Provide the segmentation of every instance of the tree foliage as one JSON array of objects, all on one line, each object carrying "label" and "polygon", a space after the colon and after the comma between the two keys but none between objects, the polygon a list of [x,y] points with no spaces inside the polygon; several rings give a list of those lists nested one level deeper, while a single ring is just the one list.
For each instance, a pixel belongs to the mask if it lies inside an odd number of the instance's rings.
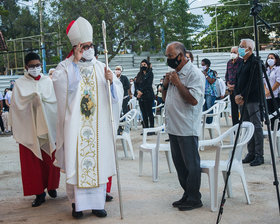
[{"label": "tree foliage", "polygon": [[51,4],[53,16],[58,24],[65,30],[70,21],[82,16],[88,20],[93,25],[94,33],[94,40],[97,44],[102,42],[101,21],[105,20],[107,24],[107,29],[108,49],[113,58],[124,46],[128,47],[133,51],[139,51],[140,45],[143,46],[143,50],[153,51],[157,52],[161,50],[161,40],[162,36],[160,28],[164,28],[165,38],[166,42],[177,40],[184,42],[190,49],[191,45],[190,34],[194,29],[201,27],[201,17],[192,15],[187,13],[188,5],[186,0],[175,0],[171,1],[153,0],[78,0],[68,0],[57,2],[56,0],[52,0]]},{"label": "tree foliage", "polygon": [[[224,47],[231,46],[239,44],[240,39],[245,38],[249,38],[254,39],[253,24],[253,17],[249,15],[252,5],[252,1],[245,0],[241,0],[233,2],[228,2],[228,0],[219,0],[226,6],[217,6],[215,15],[215,6],[205,8],[204,12],[212,17],[210,25],[202,32],[197,36],[200,40],[200,47],[208,48],[217,47],[216,36],[216,14],[217,16],[217,30],[224,30],[229,29],[225,31],[218,32],[219,47]],[[259,15],[266,21],[269,23],[280,22],[279,15],[280,5],[278,0],[276,1],[272,0],[268,1],[259,1],[263,4],[263,9]],[[265,27],[261,26],[258,30],[259,30],[259,43],[267,43],[269,40],[269,32]],[[280,34],[279,30],[280,24],[273,26],[272,30],[276,32],[276,34]],[[242,27],[247,27],[252,26],[249,28],[245,28],[239,29]],[[261,25],[260,21],[258,24]]]}]

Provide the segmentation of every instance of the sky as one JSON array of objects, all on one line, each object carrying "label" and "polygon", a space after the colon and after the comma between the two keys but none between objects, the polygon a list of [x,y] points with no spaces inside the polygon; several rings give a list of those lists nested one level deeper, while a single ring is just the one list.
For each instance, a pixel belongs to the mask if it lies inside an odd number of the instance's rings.
[{"label": "sky", "polygon": [[209,25],[211,21],[211,17],[208,15],[204,15],[203,12],[202,8],[196,9],[191,9],[193,8],[200,7],[213,4],[220,2],[217,0],[188,0],[190,4],[191,2],[192,4],[190,5],[190,9],[191,13],[199,15],[203,15],[204,24],[207,25]]},{"label": "sky", "polygon": [[[206,5],[218,3],[218,0],[187,0],[191,3],[190,8],[192,8],[201,7]],[[204,23],[205,25],[209,25],[211,21],[211,17],[207,15],[204,15],[203,12],[202,8],[198,9],[191,9],[191,13],[199,15],[203,15]],[[33,0],[28,3],[27,3],[23,0],[19,1],[21,2],[25,5],[27,5],[32,6],[32,2],[33,4],[39,1],[37,0]]]}]

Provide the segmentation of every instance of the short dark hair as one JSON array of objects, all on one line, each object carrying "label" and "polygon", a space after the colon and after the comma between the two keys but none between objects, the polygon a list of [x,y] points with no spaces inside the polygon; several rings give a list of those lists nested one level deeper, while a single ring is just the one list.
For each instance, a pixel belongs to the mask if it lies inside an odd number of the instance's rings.
[{"label": "short dark hair", "polygon": [[207,65],[210,67],[211,65],[211,61],[209,59],[205,58],[201,60],[203,61],[202,62],[206,63],[204,64]]},{"label": "short dark hair", "polygon": [[186,49],[186,54],[189,54],[190,56],[191,62],[195,61],[194,60],[194,57],[191,51],[187,50]]},{"label": "short dark hair", "polygon": [[28,53],[25,57],[25,65],[29,65],[27,64],[32,60],[37,60],[41,61],[40,58],[41,57],[37,54],[33,52]]},{"label": "short dark hair", "polygon": [[269,53],[267,57],[266,62],[265,61],[266,68],[269,67],[268,62],[267,64],[267,60],[269,56],[269,55],[273,55],[275,57],[276,61],[275,66],[280,66],[280,59],[278,55],[279,54],[273,53]]}]

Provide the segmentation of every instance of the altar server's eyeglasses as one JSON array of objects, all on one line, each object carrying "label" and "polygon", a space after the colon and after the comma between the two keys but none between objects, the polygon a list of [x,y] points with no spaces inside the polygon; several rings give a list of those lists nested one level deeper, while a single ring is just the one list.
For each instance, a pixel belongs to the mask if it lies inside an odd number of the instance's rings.
[{"label": "altar server's eyeglasses", "polygon": [[27,67],[30,68],[36,68],[41,67],[41,63],[37,64],[28,65]]},{"label": "altar server's eyeglasses", "polygon": [[93,48],[93,44],[89,44],[91,45],[83,45],[82,48],[83,50],[87,50],[91,48]]}]

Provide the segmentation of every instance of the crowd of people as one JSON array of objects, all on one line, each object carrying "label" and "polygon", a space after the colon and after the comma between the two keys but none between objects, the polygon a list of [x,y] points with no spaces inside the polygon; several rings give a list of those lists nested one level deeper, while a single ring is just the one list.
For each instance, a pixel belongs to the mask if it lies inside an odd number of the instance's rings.
[{"label": "crowd of people", "polygon": [[[159,105],[164,103],[166,131],[169,137],[171,151],[179,182],[184,192],[180,199],[171,204],[182,211],[190,210],[202,207],[200,188],[201,174],[198,146],[202,111],[208,110],[219,100],[224,98],[226,94],[230,95],[232,124],[238,124],[240,117],[240,110],[244,109],[244,119],[253,123],[255,127],[254,135],[248,145],[248,153],[242,162],[255,166],[263,164],[263,133],[259,105],[260,93],[257,62],[254,54],[255,42],[250,39],[243,39],[238,47],[232,47],[224,82],[211,67],[211,61],[205,57],[201,62],[201,69],[193,64],[194,57],[192,52],[186,50],[181,42],[173,42],[167,45],[166,50],[167,64],[172,70],[166,73],[157,85],[154,85],[154,76],[151,63],[145,59],[141,61],[139,71],[130,81],[123,73],[124,69],[121,65],[115,67],[114,72],[107,70],[104,64],[98,61],[92,38],[92,26],[86,19],[79,17],[76,21],[72,21],[67,28],[67,35],[73,48],[67,58],[51,71],[49,77],[41,73],[41,60],[38,54],[32,52],[25,55],[25,74],[14,83],[0,95],[1,109],[0,123],[2,132],[7,133],[12,130],[14,138],[19,144],[22,180],[24,195],[37,195],[31,206],[36,207],[45,202],[46,192],[53,198],[57,197],[56,189],[59,187],[60,169],[66,173],[66,192],[72,207],[72,217],[81,218],[84,210],[91,210],[93,214],[99,217],[107,216],[104,206],[106,201],[112,200],[109,195],[113,176],[116,172],[115,165],[113,133],[122,132],[118,125],[119,118],[130,110],[128,103],[131,99],[137,100],[141,112],[143,128],[151,128],[155,126],[153,109],[156,100]],[[269,80],[276,102],[280,104],[280,64],[279,55],[269,54],[265,63]],[[270,114],[279,108],[272,101],[266,80],[264,87]],[[113,128],[110,118],[112,114],[116,123]],[[253,85],[248,81],[253,74]],[[109,101],[107,89],[112,93]],[[206,123],[212,123],[209,118]],[[112,108],[108,107],[112,101]],[[243,106],[246,98],[247,104]]]}]

